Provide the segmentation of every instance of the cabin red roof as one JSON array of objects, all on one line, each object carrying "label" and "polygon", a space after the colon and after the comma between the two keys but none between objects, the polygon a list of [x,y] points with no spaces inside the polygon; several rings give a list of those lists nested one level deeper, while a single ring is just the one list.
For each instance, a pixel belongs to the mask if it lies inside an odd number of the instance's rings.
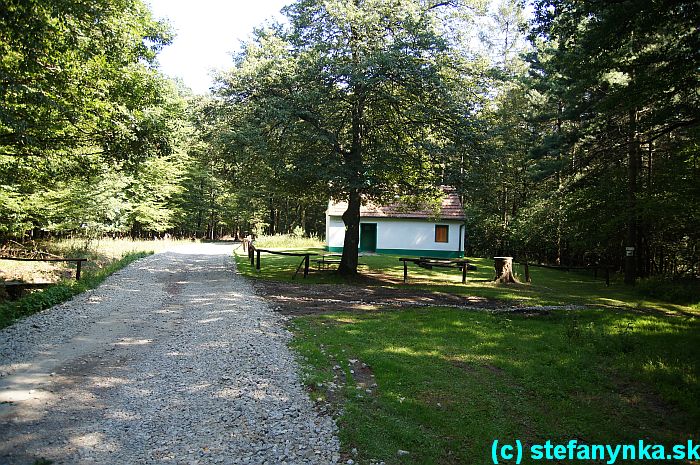
[{"label": "cabin red roof", "polygon": [[[463,207],[457,192],[452,188],[443,188],[444,195],[440,209],[436,211],[427,206],[423,209],[410,208],[397,202],[387,205],[379,205],[369,202],[361,206],[360,213],[360,217],[391,218],[412,218],[431,219],[454,220],[465,220],[466,218],[464,214]],[[330,201],[327,211],[328,216],[340,216],[347,210],[348,202],[336,202]]]}]

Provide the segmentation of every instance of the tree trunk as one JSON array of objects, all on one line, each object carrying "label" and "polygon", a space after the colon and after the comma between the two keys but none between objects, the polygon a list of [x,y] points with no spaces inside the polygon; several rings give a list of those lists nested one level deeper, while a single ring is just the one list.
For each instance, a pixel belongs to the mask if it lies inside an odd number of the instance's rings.
[{"label": "tree trunk", "polygon": [[287,197],[285,200],[284,220],[283,229],[283,230],[285,234],[287,234],[291,232],[290,220],[288,219],[290,218],[289,211],[290,211],[289,200]]},{"label": "tree trunk", "polygon": [[361,189],[363,178],[362,154],[363,130],[364,100],[361,89],[357,89],[359,96],[352,110],[352,147],[344,156],[346,165],[350,173],[350,187],[348,203],[348,208],[342,216],[346,229],[345,234],[343,252],[338,270],[339,274],[347,276],[357,274],[359,241],[360,210],[361,204]]},{"label": "tree trunk", "polygon": [[494,257],[494,266],[496,274],[494,281],[498,283],[518,283],[513,274],[512,264],[513,266],[512,257]]},{"label": "tree trunk", "polygon": [[269,216],[270,220],[268,231],[269,229],[269,234],[270,236],[274,236],[276,232],[275,227],[275,210],[274,206],[273,201],[274,200],[270,199],[269,207],[270,217]]},{"label": "tree trunk", "polygon": [[[557,188],[556,203],[557,207],[556,232],[556,253],[555,262],[557,265],[561,265],[562,255],[562,210],[561,191],[563,184],[562,177],[563,163],[563,159],[561,151],[561,146],[557,150]],[[562,128],[562,121],[563,105],[561,101],[558,102],[557,120],[556,127],[557,135],[561,138]]]},{"label": "tree trunk", "polygon": [[194,236],[197,238],[202,228],[203,216],[203,210],[199,207],[197,211],[196,228]]},{"label": "tree trunk", "polygon": [[637,113],[634,109],[629,114],[630,128],[628,150],[628,178],[627,201],[627,231],[625,253],[625,259],[624,282],[629,285],[634,285],[637,274],[637,262],[636,253],[638,230],[638,220],[636,210],[637,184],[637,178],[639,170],[639,143],[637,133]]},{"label": "tree trunk", "polygon": [[348,207],[342,216],[346,229],[344,239],[343,251],[340,264],[337,272],[342,275],[353,275],[357,274],[358,255],[361,196],[358,190],[354,190],[350,193]]}]

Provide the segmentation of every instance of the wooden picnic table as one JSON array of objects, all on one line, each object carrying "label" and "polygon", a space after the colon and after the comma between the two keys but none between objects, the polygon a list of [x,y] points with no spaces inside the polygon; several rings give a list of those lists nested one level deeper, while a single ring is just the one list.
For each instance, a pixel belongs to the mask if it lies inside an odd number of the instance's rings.
[{"label": "wooden picnic table", "polygon": [[260,270],[261,263],[260,258],[261,251],[262,252],[279,255],[291,256],[304,257],[294,273],[293,278],[295,278],[302,266],[304,267],[304,278],[308,277],[310,257],[312,255],[318,255],[315,253],[307,253],[287,252],[256,248],[251,241],[248,245],[249,258],[251,262],[251,266],[255,265],[256,270]]},{"label": "wooden picnic table", "polygon": [[466,284],[466,274],[469,269],[474,270],[476,269],[467,259],[434,257],[402,257],[398,260],[403,262],[404,272],[404,282],[407,282],[408,272],[407,263],[411,262],[425,269],[432,269],[433,267],[450,268],[456,268],[462,270],[462,283]]},{"label": "wooden picnic table", "polygon": [[10,298],[15,299],[21,297],[23,291],[27,289],[42,289],[46,288],[50,286],[55,283],[45,282],[34,282],[12,281],[0,281],[0,287],[4,288],[7,294]]}]

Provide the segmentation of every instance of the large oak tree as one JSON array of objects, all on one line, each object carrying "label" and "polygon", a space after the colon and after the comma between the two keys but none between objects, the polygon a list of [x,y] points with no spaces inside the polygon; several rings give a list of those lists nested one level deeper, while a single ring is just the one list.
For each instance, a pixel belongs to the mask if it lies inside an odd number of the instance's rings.
[{"label": "large oak tree", "polygon": [[287,189],[316,190],[349,204],[343,218],[346,228],[343,252],[339,269],[340,274],[353,274],[357,271],[360,213],[363,201],[388,201],[399,195],[428,195],[440,181],[442,155],[468,119],[471,110],[456,97],[460,73],[458,62],[440,33],[436,10],[449,7],[447,1],[433,4],[415,0],[299,0],[286,9],[290,26],[259,30],[238,58],[235,68],[222,80],[221,94],[229,108],[229,123],[233,127],[228,151],[255,158],[260,165],[271,167],[270,172],[292,184]]}]

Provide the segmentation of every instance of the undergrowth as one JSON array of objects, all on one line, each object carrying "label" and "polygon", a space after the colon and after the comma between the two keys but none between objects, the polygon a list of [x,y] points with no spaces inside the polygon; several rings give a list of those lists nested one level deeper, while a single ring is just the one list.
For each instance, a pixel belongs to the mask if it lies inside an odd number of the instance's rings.
[{"label": "undergrowth", "polygon": [[696,278],[684,278],[670,279],[662,277],[654,277],[640,280],[636,287],[638,292],[643,295],[683,305],[696,305],[700,304],[700,281]]}]

